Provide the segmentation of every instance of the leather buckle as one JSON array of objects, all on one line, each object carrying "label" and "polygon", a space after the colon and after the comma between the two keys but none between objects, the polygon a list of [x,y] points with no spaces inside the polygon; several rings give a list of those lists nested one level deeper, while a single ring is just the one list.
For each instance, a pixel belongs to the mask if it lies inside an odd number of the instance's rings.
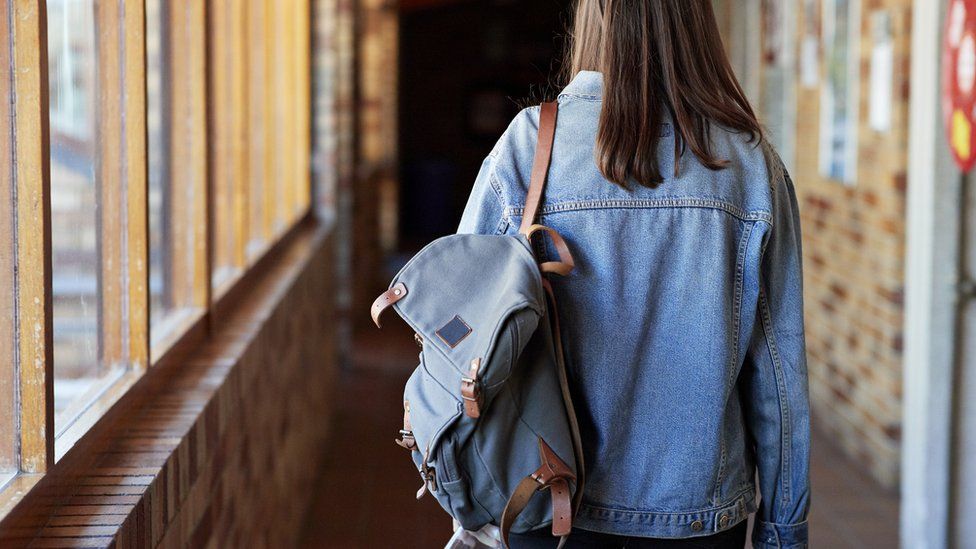
[{"label": "leather buckle", "polygon": [[398,445],[405,449],[412,451],[417,449],[416,442],[413,431],[404,429],[401,429],[399,432],[400,438],[395,441]]},{"label": "leather buckle", "polygon": [[429,491],[433,492],[437,490],[436,472],[434,468],[428,466],[425,459],[422,463],[421,478],[423,483],[416,495],[416,499],[420,500]]},{"label": "leather buckle", "polygon": [[465,413],[468,417],[475,418],[480,417],[481,409],[481,385],[478,379],[478,374],[481,364],[481,358],[472,359],[469,375],[461,378],[461,396],[464,402],[464,407]]}]

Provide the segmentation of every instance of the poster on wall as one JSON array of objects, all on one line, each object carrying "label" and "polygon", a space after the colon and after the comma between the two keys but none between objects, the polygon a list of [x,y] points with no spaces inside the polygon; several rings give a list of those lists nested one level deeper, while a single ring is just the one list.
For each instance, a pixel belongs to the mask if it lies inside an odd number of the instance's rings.
[{"label": "poster on wall", "polygon": [[860,77],[859,65],[860,37],[860,6],[858,0],[823,0],[822,11],[822,33],[824,53],[824,81],[821,87],[820,170],[822,176],[852,185],[856,180],[859,119],[859,99]]},{"label": "poster on wall", "polygon": [[796,35],[796,19],[789,14],[795,14],[797,0],[762,0],[762,43],[763,83],[759,105],[761,122],[767,127],[770,139],[778,151],[789,169],[794,169],[796,133],[796,85],[795,80],[796,54],[787,37]]},{"label": "poster on wall", "polygon": [[803,0],[803,16],[804,26],[800,50],[800,61],[801,85],[808,89],[814,88],[819,84],[820,74],[820,24],[818,0]]},{"label": "poster on wall", "polygon": [[894,62],[894,50],[891,15],[887,10],[877,10],[871,14],[871,24],[873,41],[872,48],[870,71],[870,83],[869,120],[871,128],[878,132],[888,132],[892,127]]}]

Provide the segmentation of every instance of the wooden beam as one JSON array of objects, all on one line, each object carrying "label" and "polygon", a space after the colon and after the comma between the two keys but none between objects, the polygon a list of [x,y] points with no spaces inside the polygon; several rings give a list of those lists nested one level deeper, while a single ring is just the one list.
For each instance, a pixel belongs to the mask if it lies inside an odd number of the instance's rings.
[{"label": "wooden beam", "polygon": [[267,79],[265,83],[263,98],[264,107],[265,149],[263,153],[265,157],[265,164],[263,222],[264,241],[270,243],[275,239],[275,223],[278,218],[278,207],[280,195],[278,185],[280,175],[277,140],[280,117],[276,116],[276,103],[278,72],[275,57],[280,40],[276,38],[276,21],[280,16],[276,8],[277,0],[264,0],[264,10],[262,20],[264,24],[264,46],[260,59],[264,66],[264,74]]},{"label": "wooden beam", "polygon": [[120,36],[123,31],[119,3],[95,2],[95,15],[97,64],[96,135],[97,144],[95,185],[97,194],[98,211],[97,224],[98,228],[99,306],[98,327],[99,347],[99,376],[108,369],[127,364],[128,356],[126,341],[129,333],[124,329],[125,271],[124,237],[126,212],[125,203],[125,177],[123,171],[124,108],[123,104],[125,77],[122,60],[123,54]]},{"label": "wooden beam", "polygon": [[296,142],[295,155],[296,179],[294,185],[296,194],[293,209],[293,219],[301,218],[311,207],[312,197],[312,111],[312,74],[313,70],[312,53],[312,28],[313,22],[311,1],[307,0],[299,0],[295,12],[295,67],[296,81],[294,87],[294,103]]},{"label": "wooden beam", "polygon": [[[16,396],[17,390],[16,343],[15,268],[14,185],[14,162],[12,136],[13,119],[11,109],[12,90],[11,47],[9,39],[0,44],[0,403],[0,449],[0,474],[17,472],[20,466],[17,454],[17,427]],[[0,37],[10,37],[10,3],[5,1],[0,4]]]},{"label": "wooden beam", "polygon": [[20,470],[26,473],[44,473],[54,462],[53,367],[53,344],[51,261],[50,158],[46,17],[45,2],[41,0],[13,0],[10,5],[12,26],[14,111],[13,150],[16,161],[13,174],[17,195],[17,240],[16,261],[19,274],[18,279],[17,315],[19,331],[20,437]]},{"label": "wooden beam", "polygon": [[126,183],[127,232],[128,322],[129,338],[128,345],[129,363],[134,369],[142,370],[148,367],[150,359],[149,338],[149,245],[148,222],[148,142],[146,110],[147,100],[146,77],[145,1],[127,1],[124,6],[124,59],[125,73],[124,100],[125,122],[124,133],[125,165],[123,173]]},{"label": "wooden beam", "polygon": [[208,253],[208,184],[206,82],[206,4],[195,0],[172,0],[167,3],[170,33],[168,59],[171,64],[169,88],[171,110],[166,118],[170,123],[170,165],[168,187],[171,197],[171,262],[174,305],[177,309],[189,308],[207,308],[210,300],[210,279]]},{"label": "wooden beam", "polygon": [[267,37],[266,30],[267,0],[247,0],[247,64],[248,156],[249,164],[248,183],[249,238],[247,244],[248,264],[252,263],[257,257],[257,252],[267,240],[265,209],[269,209],[266,203],[265,187],[269,185],[268,177],[270,164],[267,151],[270,141],[268,135],[269,129],[265,115],[268,81],[266,58],[266,49]]},{"label": "wooden beam", "polygon": [[[211,133],[210,154],[212,186],[214,194],[214,265],[216,272],[225,275],[237,275],[246,265],[246,244],[249,238],[247,215],[248,199],[248,142],[247,77],[246,4],[230,0],[210,0],[209,30],[210,124]],[[215,284],[227,281],[216,279]]]}]

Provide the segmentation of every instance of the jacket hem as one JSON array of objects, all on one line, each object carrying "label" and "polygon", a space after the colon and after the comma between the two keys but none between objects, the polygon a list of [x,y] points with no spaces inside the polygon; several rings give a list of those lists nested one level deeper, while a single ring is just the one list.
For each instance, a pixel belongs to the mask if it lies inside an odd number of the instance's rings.
[{"label": "jacket hem", "polygon": [[721,505],[702,509],[672,512],[649,511],[614,508],[593,503],[583,503],[574,521],[574,526],[590,531],[614,535],[669,539],[701,537],[730,529],[756,511],[755,492],[753,486]]}]

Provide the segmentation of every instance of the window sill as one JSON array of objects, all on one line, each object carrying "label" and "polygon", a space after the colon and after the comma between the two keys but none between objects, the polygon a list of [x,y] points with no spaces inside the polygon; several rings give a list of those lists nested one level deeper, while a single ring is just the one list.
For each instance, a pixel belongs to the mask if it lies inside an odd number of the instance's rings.
[{"label": "window sill", "polygon": [[136,369],[131,367],[121,371],[106,382],[99,392],[100,394],[95,398],[82,410],[77,413],[63,430],[57,434],[55,441],[55,463],[61,460],[64,456],[91,428],[144,374],[144,369],[140,368]]},{"label": "window sill", "polygon": [[[200,336],[184,338],[169,347],[154,366],[146,371],[129,370],[57,441],[65,447],[57,451],[59,459],[46,475],[17,475],[0,489],[0,546],[21,545],[40,536],[50,541],[59,536],[62,522],[78,531],[96,523],[82,541],[110,545],[125,528],[143,528],[149,509],[159,510],[161,502],[152,500],[168,490],[180,490],[197,458],[189,457],[212,435],[214,411],[227,405],[216,401],[232,375],[240,375],[244,357],[254,348],[253,340],[268,331],[272,315],[309,267],[329,252],[333,230],[310,217],[301,222],[260,260],[259,264],[214,304],[214,313],[198,320]],[[91,513],[63,512],[63,508],[91,507]],[[113,524],[87,522],[112,517]],[[154,528],[159,517],[151,516]],[[173,505],[167,498],[162,507]]]}]

